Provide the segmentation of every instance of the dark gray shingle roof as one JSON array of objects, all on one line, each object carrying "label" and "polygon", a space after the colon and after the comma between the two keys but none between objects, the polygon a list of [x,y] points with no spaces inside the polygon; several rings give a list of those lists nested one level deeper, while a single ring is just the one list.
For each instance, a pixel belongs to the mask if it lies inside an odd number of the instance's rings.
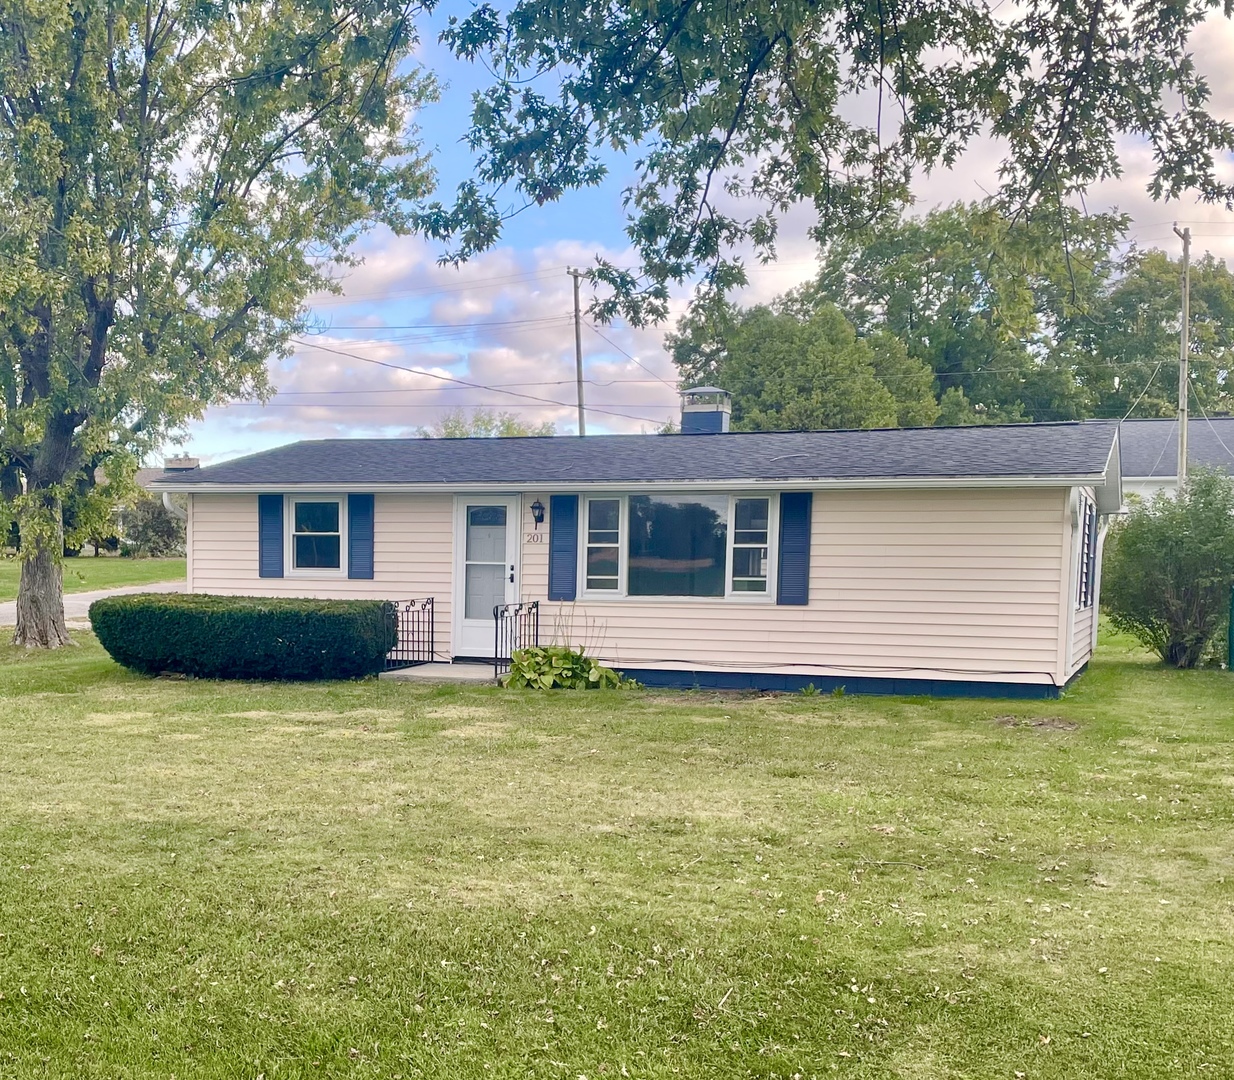
[{"label": "dark gray shingle roof", "polygon": [[361,439],[300,442],[190,472],[164,474],[158,486],[176,489],[206,484],[255,486],[383,484],[504,485],[773,480],[1104,477],[1117,426],[1113,420],[1078,423],[978,427],[684,435],[634,435],[489,439]]},{"label": "dark gray shingle roof", "polygon": [[[1176,419],[1142,419],[1123,421],[1120,436],[1123,477],[1175,477],[1177,473],[1178,441],[1178,423]],[[1210,420],[1193,416],[1188,425],[1188,462],[1193,465],[1215,467],[1234,473],[1234,417],[1217,417]]]}]

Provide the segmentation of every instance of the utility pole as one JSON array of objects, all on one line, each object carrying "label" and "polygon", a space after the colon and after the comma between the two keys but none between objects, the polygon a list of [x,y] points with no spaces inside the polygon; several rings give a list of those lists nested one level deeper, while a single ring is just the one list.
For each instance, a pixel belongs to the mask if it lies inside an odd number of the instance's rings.
[{"label": "utility pole", "polygon": [[1180,231],[1176,224],[1173,230],[1183,243],[1181,297],[1181,320],[1178,419],[1179,423],[1177,476],[1180,488],[1186,479],[1188,455],[1188,407],[1189,385],[1188,377],[1189,345],[1190,267],[1190,253],[1191,233],[1189,227]]},{"label": "utility pole", "polygon": [[574,320],[575,336],[576,370],[578,421],[578,436],[586,436],[585,424],[583,368],[581,326],[580,289],[580,279],[583,275],[581,270],[570,269],[567,272],[573,279]]}]

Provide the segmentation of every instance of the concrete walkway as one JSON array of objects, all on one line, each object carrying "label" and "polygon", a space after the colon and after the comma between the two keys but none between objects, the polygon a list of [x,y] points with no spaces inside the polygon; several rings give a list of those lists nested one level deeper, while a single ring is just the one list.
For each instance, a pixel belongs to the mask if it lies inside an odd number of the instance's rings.
[{"label": "concrete walkway", "polygon": [[[185,588],[185,581],[166,581],[140,585],[125,586],[108,589],[65,594],[64,601],[66,623],[80,625],[88,625],[88,608],[94,600],[110,596],[140,593],[161,592],[182,592]],[[0,602],[0,626],[13,626],[16,622],[16,601]]]}]

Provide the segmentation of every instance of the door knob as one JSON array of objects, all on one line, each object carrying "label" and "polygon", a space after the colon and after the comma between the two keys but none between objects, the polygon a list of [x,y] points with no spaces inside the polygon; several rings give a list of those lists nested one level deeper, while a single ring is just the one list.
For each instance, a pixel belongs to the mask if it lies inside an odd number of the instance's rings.
[{"label": "door knob", "polygon": [[509,569],[510,570],[509,577],[509,582],[514,584],[515,578],[515,573],[514,575],[515,568],[512,564]]}]

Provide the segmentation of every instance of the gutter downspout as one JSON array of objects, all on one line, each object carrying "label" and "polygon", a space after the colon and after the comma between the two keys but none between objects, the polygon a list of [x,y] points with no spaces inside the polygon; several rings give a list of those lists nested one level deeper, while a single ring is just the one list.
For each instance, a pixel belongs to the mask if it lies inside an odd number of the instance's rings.
[{"label": "gutter downspout", "polygon": [[181,508],[172,501],[170,491],[164,491],[162,494],[162,504],[174,517],[181,521],[187,521],[187,511]]}]

